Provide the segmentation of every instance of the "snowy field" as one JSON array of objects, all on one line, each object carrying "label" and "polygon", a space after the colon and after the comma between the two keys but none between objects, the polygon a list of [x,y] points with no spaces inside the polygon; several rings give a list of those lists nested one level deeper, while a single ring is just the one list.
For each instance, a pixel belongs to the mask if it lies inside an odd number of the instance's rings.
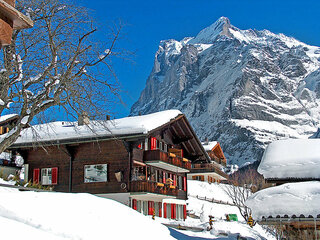
[{"label": "snowy field", "polygon": [[[0,187],[0,216],[1,236],[5,239],[39,239],[43,240],[60,239],[91,239],[140,239],[160,239],[164,240],[177,239],[181,240],[196,239],[236,239],[240,236],[250,239],[274,239],[259,226],[251,228],[242,221],[236,207],[227,205],[211,203],[190,196],[188,202],[188,210],[200,218],[198,219],[188,217],[187,221],[176,221],[160,218],[152,221],[151,216],[145,216],[126,206],[114,201],[83,193],[77,194],[46,192],[21,192],[15,189]],[[225,201],[230,201],[223,191],[223,184],[211,184],[189,180],[190,195],[198,195]],[[211,214],[215,216],[215,220],[212,230],[198,232],[178,230],[165,227],[162,223],[181,224],[179,225],[206,229],[208,225],[208,217]],[[226,213],[237,213],[240,222],[227,222],[224,217]],[[0,183],[8,183],[1,180]]]}]

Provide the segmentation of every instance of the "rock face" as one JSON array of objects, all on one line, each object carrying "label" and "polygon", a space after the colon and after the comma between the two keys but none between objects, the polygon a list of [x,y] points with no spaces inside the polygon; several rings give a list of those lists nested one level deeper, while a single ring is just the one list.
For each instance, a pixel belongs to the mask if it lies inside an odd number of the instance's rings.
[{"label": "rock face", "polygon": [[138,101],[132,106],[131,115],[144,114],[167,109],[179,109],[186,115],[201,140],[206,139],[219,141],[230,163],[242,166],[260,159],[267,144],[276,139],[295,138],[306,138],[316,132],[320,117],[320,48],[307,45],[293,38],[280,34],[274,34],[267,30],[241,30],[231,25],[229,19],[222,17],[216,22],[199,33],[196,37],[184,39],[180,41],[172,40],[161,41],[159,48],[155,55],[154,66]]}]

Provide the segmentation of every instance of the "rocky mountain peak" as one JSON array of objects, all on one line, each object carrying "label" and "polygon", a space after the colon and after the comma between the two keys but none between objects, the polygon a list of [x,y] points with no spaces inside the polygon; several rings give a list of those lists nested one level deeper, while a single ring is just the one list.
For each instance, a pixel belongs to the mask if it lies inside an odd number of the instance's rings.
[{"label": "rocky mountain peak", "polygon": [[208,27],[199,32],[197,36],[194,38],[188,41],[188,44],[195,44],[199,43],[206,44],[210,44],[214,42],[219,35],[223,35],[228,37],[232,37],[232,35],[229,30],[231,28],[235,28],[230,24],[230,20],[226,17],[220,17],[218,20]]},{"label": "rocky mountain peak", "polygon": [[173,39],[162,41],[155,56],[154,67],[147,81],[146,86],[137,102],[132,106],[131,115],[135,115],[139,113],[145,114],[168,109],[178,109],[185,114],[194,128],[199,138],[203,140],[207,138],[211,141],[219,141],[229,162],[241,166],[261,159],[264,148],[272,141],[279,139],[294,138],[307,138],[316,132],[320,121],[320,47],[311,46],[283,34],[275,34],[267,30],[241,30],[231,25],[228,18],[222,17],[212,25],[199,32],[198,36],[177,41]]}]

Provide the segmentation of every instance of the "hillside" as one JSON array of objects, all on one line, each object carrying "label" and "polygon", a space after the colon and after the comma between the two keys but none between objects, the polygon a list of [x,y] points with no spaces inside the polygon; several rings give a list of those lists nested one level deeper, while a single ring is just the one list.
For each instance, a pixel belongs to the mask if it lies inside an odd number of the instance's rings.
[{"label": "hillside", "polygon": [[132,106],[131,115],[144,114],[166,109],[178,109],[185,114],[201,139],[218,140],[221,144],[229,163],[237,164],[241,166],[261,159],[263,151],[267,144],[276,139],[295,138],[307,138],[316,132],[320,117],[320,60],[320,47],[310,46],[295,39],[281,34],[275,34],[267,30],[241,30],[231,24],[228,18],[222,17],[212,25],[199,32],[196,37],[189,37],[179,41],[173,39],[161,41],[155,56],[153,69],[137,102]]}]

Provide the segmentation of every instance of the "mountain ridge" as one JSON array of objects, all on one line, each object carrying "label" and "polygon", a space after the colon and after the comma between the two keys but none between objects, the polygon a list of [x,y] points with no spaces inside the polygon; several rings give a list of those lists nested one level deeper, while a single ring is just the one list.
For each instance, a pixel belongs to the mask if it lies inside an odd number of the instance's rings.
[{"label": "mountain ridge", "polygon": [[166,109],[177,108],[185,114],[198,135],[201,139],[218,140],[221,144],[229,162],[242,166],[260,159],[267,144],[273,140],[287,138],[306,138],[316,132],[320,119],[320,48],[308,45],[284,34],[275,34],[267,30],[241,30],[233,26],[227,17],[222,17],[214,23],[198,33],[196,37],[190,37],[177,41],[173,39],[161,41],[158,50],[155,55],[154,66],[139,99],[132,107],[130,115],[144,114]]}]

